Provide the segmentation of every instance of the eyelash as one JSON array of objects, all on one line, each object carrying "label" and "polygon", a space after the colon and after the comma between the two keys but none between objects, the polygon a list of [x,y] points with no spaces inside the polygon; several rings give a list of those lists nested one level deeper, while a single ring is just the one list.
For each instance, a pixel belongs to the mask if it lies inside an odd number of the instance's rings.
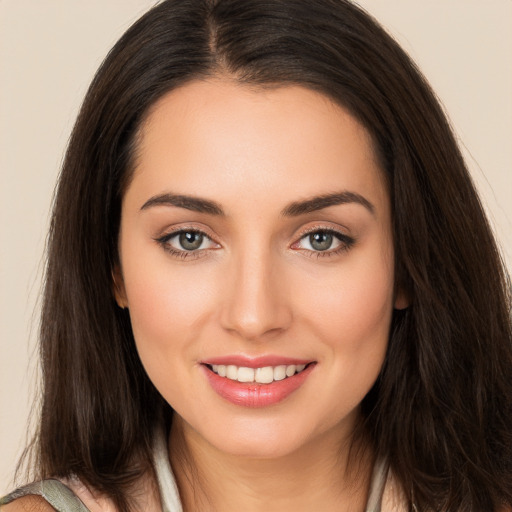
[{"label": "eyelash", "polygon": [[356,242],[356,239],[331,228],[314,227],[302,233],[298,241],[291,245],[292,247],[296,245],[307,237],[311,236],[313,234],[319,233],[331,235],[340,242],[340,246],[335,249],[329,249],[322,251],[296,248],[298,250],[302,250],[306,252],[309,257],[318,258],[326,258],[336,256],[348,251],[353,247]]},{"label": "eyelash", "polygon": [[174,238],[186,233],[193,234],[197,234],[201,235],[212,243],[217,243],[212,238],[212,237],[202,230],[195,228],[183,228],[166,234],[154,240],[161,245],[164,250],[174,257],[182,259],[197,258],[201,257],[206,249],[188,250],[184,249],[182,250],[176,249],[170,245],[170,241]]},{"label": "eyelash", "polygon": [[[336,256],[351,249],[357,240],[333,229],[316,227],[302,233],[297,242],[292,243],[292,248],[297,245],[306,238],[316,233],[331,235],[340,242],[340,246],[333,250],[327,249],[324,251],[305,249],[295,247],[296,250],[300,250],[306,252],[309,257],[323,258]],[[173,248],[169,242],[174,238],[185,233],[201,235],[212,243],[217,244],[206,232],[195,228],[186,229],[185,227],[180,229],[166,234],[154,240],[161,245],[164,250],[174,257],[182,259],[197,258],[201,257],[207,249],[186,250],[186,249],[181,250]]]}]

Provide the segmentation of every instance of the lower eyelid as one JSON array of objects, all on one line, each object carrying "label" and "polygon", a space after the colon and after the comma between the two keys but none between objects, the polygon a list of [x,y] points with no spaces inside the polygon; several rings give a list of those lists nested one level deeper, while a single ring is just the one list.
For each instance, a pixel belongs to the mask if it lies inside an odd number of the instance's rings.
[{"label": "lower eyelid", "polygon": [[347,252],[351,250],[356,242],[354,239],[344,241],[340,241],[340,245],[336,248],[323,251],[316,250],[310,249],[297,249],[304,253],[307,257],[319,259],[324,258],[335,257]]},{"label": "lower eyelid", "polygon": [[197,251],[190,251],[178,250],[172,247],[166,246],[162,248],[172,256],[181,259],[196,258],[199,256]]}]

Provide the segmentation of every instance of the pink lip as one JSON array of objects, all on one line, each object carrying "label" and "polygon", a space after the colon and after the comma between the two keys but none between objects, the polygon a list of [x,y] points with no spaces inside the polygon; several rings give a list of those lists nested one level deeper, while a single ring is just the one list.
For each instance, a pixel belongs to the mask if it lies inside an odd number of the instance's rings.
[{"label": "pink lip", "polygon": [[[264,407],[276,404],[282,401],[302,386],[313,370],[316,364],[311,364],[301,372],[280,381],[275,381],[269,384],[249,383],[241,383],[218,375],[208,368],[205,364],[236,364],[236,366],[256,367],[271,366],[276,366],[281,363],[268,364],[268,363],[249,366],[246,361],[242,364],[233,363],[234,359],[229,358],[230,363],[225,363],[229,359],[223,358],[221,363],[206,363],[201,365],[206,377],[214,391],[220,396],[235,405],[254,408]],[[287,358],[285,363],[280,364],[306,364],[306,362],[291,363]]]}]

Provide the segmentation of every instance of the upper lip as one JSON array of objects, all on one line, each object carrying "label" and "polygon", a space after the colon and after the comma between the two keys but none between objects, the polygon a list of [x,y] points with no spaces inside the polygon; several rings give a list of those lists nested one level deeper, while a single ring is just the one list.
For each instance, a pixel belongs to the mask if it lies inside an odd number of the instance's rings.
[{"label": "upper lip", "polygon": [[274,355],[268,355],[255,357],[251,357],[243,355],[227,355],[225,356],[221,356],[209,358],[201,361],[202,364],[207,365],[232,365],[240,367],[257,368],[285,365],[298,365],[311,363],[315,361],[310,360]]}]

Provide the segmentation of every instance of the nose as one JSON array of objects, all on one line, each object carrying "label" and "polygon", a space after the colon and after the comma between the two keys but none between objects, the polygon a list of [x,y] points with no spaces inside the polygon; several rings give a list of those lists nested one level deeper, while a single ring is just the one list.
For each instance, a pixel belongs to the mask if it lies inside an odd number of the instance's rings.
[{"label": "nose", "polygon": [[279,271],[279,266],[264,250],[256,253],[240,255],[231,267],[224,291],[225,297],[221,314],[221,324],[224,329],[244,339],[254,341],[266,339],[270,336],[279,334],[289,328],[292,318],[292,312],[289,297],[286,292],[286,278],[284,273]]}]

